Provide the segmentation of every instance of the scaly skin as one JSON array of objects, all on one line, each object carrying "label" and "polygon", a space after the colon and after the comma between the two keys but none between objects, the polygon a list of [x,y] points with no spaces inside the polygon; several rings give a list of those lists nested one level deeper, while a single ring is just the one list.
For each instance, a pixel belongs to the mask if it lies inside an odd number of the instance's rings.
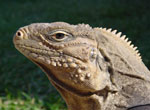
[{"label": "scaly skin", "polygon": [[92,28],[88,25],[83,24],[73,25],[68,24],[63,22],[57,22],[53,23],[37,23],[26,26],[19,29],[16,33],[13,40],[16,48],[24,55],[29,59],[40,67],[46,74],[51,82],[56,88],[60,93],[66,102],[69,110],[135,110],[146,110],[150,109],[149,102],[150,104],[150,73],[143,63],[138,52],[134,46],[130,44],[131,42],[126,39],[125,36],[121,36],[121,33],[116,34],[116,30],[111,31],[111,29],[99,28]]}]

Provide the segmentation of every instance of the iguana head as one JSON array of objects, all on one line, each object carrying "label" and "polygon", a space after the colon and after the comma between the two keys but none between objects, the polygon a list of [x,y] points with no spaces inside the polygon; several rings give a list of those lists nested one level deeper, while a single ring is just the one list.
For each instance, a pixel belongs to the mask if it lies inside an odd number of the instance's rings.
[{"label": "iguana head", "polygon": [[16,33],[13,40],[16,48],[29,59],[39,66],[46,72],[48,77],[56,84],[60,86],[65,89],[75,93],[83,94],[87,94],[101,90],[106,87],[108,81],[107,81],[109,76],[106,76],[109,74],[104,74],[100,69],[98,64],[98,60],[102,57],[98,49],[97,48],[98,45],[94,36],[94,32],[92,28],[88,25],[81,24],[77,25],[71,25],[66,23],[60,22],[56,22],[54,23],[37,23],[26,26],[19,29]]}]

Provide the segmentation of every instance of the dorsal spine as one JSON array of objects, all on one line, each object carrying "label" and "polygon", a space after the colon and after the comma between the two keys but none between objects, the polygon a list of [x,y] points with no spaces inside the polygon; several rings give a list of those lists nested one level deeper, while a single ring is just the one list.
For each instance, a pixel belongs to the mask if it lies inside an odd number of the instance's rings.
[{"label": "dorsal spine", "polygon": [[112,30],[110,27],[109,29],[103,28],[101,26],[100,30],[102,30],[104,32],[112,34],[112,36],[118,37],[118,38],[126,44],[129,45],[127,46],[133,50],[134,53],[135,51],[135,55],[141,60],[142,60],[141,57],[140,52],[139,54],[139,50],[137,50],[137,47],[132,44],[130,40],[129,42],[129,39],[125,36],[127,35],[122,35],[122,32],[118,32],[117,34],[117,30]]}]

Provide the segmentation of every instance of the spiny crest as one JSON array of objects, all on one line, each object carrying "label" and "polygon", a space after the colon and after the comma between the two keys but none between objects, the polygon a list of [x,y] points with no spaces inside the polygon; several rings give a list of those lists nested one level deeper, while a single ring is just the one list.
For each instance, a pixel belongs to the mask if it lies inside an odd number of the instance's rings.
[{"label": "spiny crest", "polygon": [[141,59],[141,55],[140,54],[138,49],[137,51],[137,47],[132,44],[130,40],[129,42],[129,39],[125,36],[127,35],[122,35],[122,32],[118,32],[117,34],[117,30],[112,30],[110,27],[109,29],[103,28],[101,27],[100,29],[104,31],[112,34],[120,39],[128,45],[136,54],[139,59]]}]

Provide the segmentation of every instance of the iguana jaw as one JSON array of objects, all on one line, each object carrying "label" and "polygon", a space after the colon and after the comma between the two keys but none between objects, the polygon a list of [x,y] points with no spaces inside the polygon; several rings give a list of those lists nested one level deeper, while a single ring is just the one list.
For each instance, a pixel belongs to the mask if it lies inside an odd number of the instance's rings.
[{"label": "iguana jaw", "polygon": [[[109,92],[113,92],[111,91],[107,88],[107,87],[102,90],[90,91],[81,91],[69,85],[64,83],[58,79],[55,75],[55,74],[52,73],[50,67],[49,69],[49,65],[45,63],[45,60],[44,62],[42,57],[39,57],[41,58],[35,60],[35,57],[38,57],[34,54],[33,49],[35,52],[35,48],[34,50],[32,45],[32,48],[28,46],[28,47],[21,45],[15,44],[17,45],[15,45],[18,50],[22,53],[29,59],[34,63],[40,67],[46,74],[51,81],[52,81],[58,86],[76,95],[83,97],[90,97],[90,96],[95,94],[98,95],[104,95],[102,91],[105,90],[107,91],[105,95]],[[55,54],[57,53],[53,54],[56,58],[56,54],[57,55],[60,53]],[[32,53],[29,52],[32,50]],[[37,49],[36,51],[38,51]]]},{"label": "iguana jaw", "polygon": [[[52,71],[51,73],[51,69],[49,64],[45,62],[47,61],[43,60],[43,57],[37,58],[35,60],[35,57],[38,57],[34,54],[35,48],[34,50],[32,45],[32,48],[16,44],[17,45],[15,45],[17,49],[29,59],[34,63],[40,67],[46,74],[50,80],[54,82],[55,84],[64,89],[76,95],[84,97],[85,95],[86,97],[89,96],[96,94],[100,95],[101,94],[102,96],[101,91],[102,90],[94,90],[90,91],[90,89],[87,91],[83,91],[73,87],[63,82],[56,77],[55,74],[54,75]],[[60,53],[55,53],[55,58],[56,56],[57,55]],[[55,67],[57,65],[53,65],[55,69]],[[32,49],[32,53],[30,52]],[[38,51],[37,49],[36,51]]]}]

